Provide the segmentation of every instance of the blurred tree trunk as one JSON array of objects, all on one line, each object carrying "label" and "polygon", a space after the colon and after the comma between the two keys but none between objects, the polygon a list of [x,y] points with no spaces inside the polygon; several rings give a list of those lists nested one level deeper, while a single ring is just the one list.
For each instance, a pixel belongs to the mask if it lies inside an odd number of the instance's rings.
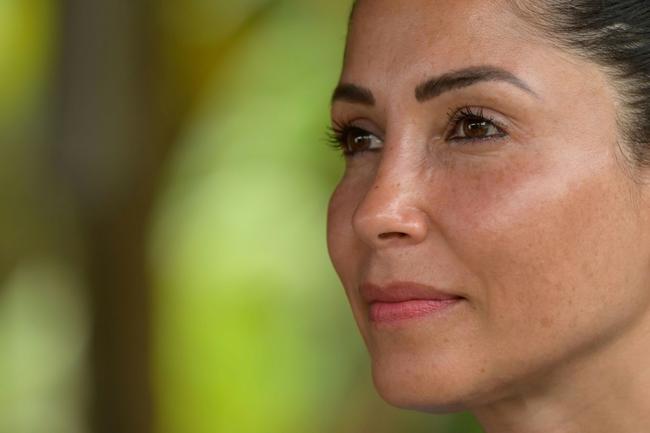
[{"label": "blurred tree trunk", "polygon": [[152,35],[151,12],[146,1],[120,0],[66,0],[61,3],[61,44],[55,124],[58,133],[54,156],[57,169],[66,179],[75,202],[84,248],[82,260],[89,293],[92,326],[91,333],[91,367],[90,424],[94,433],[148,433],[152,431],[150,308],[151,282],[147,271],[146,252],[146,235],[157,179],[167,146],[156,136],[152,92],[153,57],[156,52]]},{"label": "blurred tree trunk", "polygon": [[[55,169],[64,180],[76,206],[78,222],[85,248],[82,259],[89,294],[91,319],[91,428],[94,433],[152,433],[153,415],[151,336],[151,305],[152,285],[147,262],[147,238],[152,209],[164,164],[183,124],[195,105],[224,53],[260,21],[278,4],[277,0],[262,2],[252,9],[239,28],[225,40],[216,40],[200,58],[165,58],[161,45],[164,41],[156,22],[160,0],[62,0],[60,22],[61,38],[54,110],[54,120],[56,135],[53,158]],[[200,70],[200,80],[180,82],[166,67],[171,62],[183,62],[184,67]]]}]

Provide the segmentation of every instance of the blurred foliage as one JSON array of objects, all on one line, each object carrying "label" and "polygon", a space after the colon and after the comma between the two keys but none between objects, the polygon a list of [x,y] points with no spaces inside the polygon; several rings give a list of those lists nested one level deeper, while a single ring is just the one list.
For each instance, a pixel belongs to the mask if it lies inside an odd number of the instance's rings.
[{"label": "blurred foliage", "polygon": [[[52,231],[49,224],[55,214],[65,213],[65,205],[56,201],[63,198],[55,194],[54,184],[49,181],[44,165],[46,157],[47,109],[49,90],[49,80],[53,63],[53,41],[56,30],[55,2],[51,0],[1,0],[0,6],[0,214],[0,275],[7,272],[23,258],[41,254],[46,250],[50,250],[59,234]],[[43,194],[43,184],[49,185],[48,194]]]},{"label": "blurred foliage", "polygon": [[25,116],[33,113],[33,106],[42,96],[51,58],[53,27],[53,2],[48,0],[1,0],[0,5],[0,69],[2,76],[0,83],[0,128],[5,135],[13,126],[25,120]]},{"label": "blurred foliage", "polygon": [[80,433],[85,431],[83,411],[86,389],[88,321],[78,268],[70,265],[65,257],[75,246],[74,230],[67,201],[51,178],[47,168],[48,116],[57,29],[57,3],[52,0],[1,0],[0,5],[0,240],[0,374],[0,433]]},{"label": "blurred foliage", "polygon": [[84,393],[84,386],[86,366],[84,355],[87,337],[87,321],[77,278],[73,271],[53,262],[34,262],[16,269],[0,292],[0,398],[0,432],[27,433],[37,432],[60,433],[80,433],[85,430],[79,413]]},{"label": "blurred foliage", "polygon": [[[54,253],[54,246],[70,226],[58,217],[66,212],[44,167],[47,153],[46,145],[49,81],[53,65],[54,37],[56,33],[56,3],[51,0],[1,0],[0,5],[0,240],[0,372],[0,432],[23,433],[41,432],[72,433],[84,431],[83,418],[80,413],[83,406],[86,362],[85,358],[88,324],[77,270],[63,261],[64,249]],[[74,243],[69,238],[67,243],[71,248]]]}]

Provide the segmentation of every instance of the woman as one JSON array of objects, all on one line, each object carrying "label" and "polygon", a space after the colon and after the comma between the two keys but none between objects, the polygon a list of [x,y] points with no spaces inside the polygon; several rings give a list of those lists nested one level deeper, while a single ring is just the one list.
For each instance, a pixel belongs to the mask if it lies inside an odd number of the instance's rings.
[{"label": "woman", "polygon": [[618,432],[650,432],[650,5],[649,1],[489,0],[359,0],[352,14],[342,75],[332,99],[332,120],[335,142],[346,157],[346,171],[331,199],[328,218],[328,242],[331,259],[346,291],[354,316],[371,356],[373,380],[380,395],[395,406],[438,413],[470,409],[487,432]]}]

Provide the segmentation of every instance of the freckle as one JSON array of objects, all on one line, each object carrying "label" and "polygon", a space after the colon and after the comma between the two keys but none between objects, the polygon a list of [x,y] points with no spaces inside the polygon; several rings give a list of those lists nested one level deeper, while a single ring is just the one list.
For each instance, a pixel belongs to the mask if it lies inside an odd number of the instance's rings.
[{"label": "freckle", "polygon": [[542,318],[540,322],[542,326],[542,327],[547,328],[551,326],[552,324],[552,320],[548,318]]}]

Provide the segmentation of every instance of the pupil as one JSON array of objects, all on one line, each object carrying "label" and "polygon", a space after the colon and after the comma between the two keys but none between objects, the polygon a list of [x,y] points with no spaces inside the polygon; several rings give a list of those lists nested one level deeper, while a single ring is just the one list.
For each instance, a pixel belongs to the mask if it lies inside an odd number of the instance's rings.
[{"label": "pupil", "polygon": [[475,120],[466,122],[464,126],[464,130],[465,136],[472,138],[483,137],[486,135],[488,128],[488,121],[479,121]]},{"label": "pupil", "polygon": [[352,135],[352,139],[349,146],[351,151],[359,151],[364,150],[368,147],[369,137],[367,134],[363,134],[360,131],[356,133],[360,135]]}]

